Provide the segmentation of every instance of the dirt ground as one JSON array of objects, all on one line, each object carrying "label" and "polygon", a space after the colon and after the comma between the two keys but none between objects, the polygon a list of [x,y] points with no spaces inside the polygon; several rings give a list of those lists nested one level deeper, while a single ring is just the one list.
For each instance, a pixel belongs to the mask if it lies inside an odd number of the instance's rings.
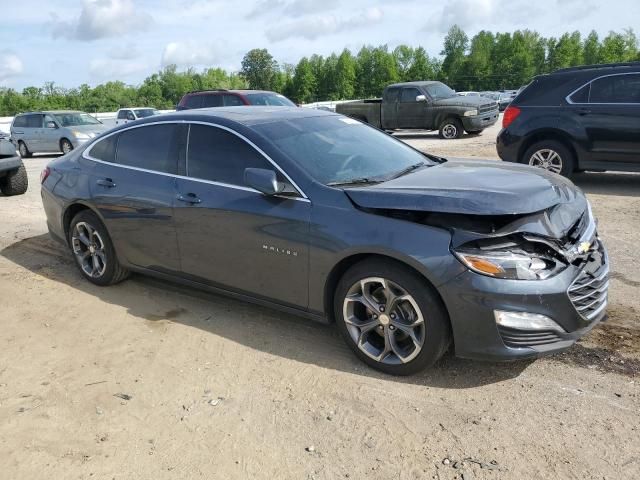
[{"label": "dirt ground", "polygon": [[[37,178],[49,158],[26,159],[31,186],[27,195],[0,200],[0,477],[10,479],[176,479],[197,478],[220,479],[504,479],[628,479],[640,477],[640,274],[638,269],[640,232],[640,174],[581,174],[575,179],[590,197],[613,262],[610,319],[565,354],[537,361],[500,364],[463,361],[447,355],[435,368],[410,378],[396,378],[376,373],[354,358],[334,329],[256,306],[138,276],[112,288],[98,288],[81,279],[67,252],[47,237]],[[418,147],[443,156],[495,158],[495,128],[479,136],[444,142],[432,134],[396,134]]]}]

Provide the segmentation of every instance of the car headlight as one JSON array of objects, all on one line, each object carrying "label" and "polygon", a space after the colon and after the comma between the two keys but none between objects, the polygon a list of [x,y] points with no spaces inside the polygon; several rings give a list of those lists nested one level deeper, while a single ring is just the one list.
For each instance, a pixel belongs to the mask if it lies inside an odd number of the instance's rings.
[{"label": "car headlight", "polygon": [[511,250],[505,249],[498,249],[486,250],[478,248],[465,248],[453,251],[457,258],[470,269],[477,273],[495,278],[519,280],[539,280],[548,278],[558,273],[567,266],[559,262],[550,255],[543,253],[532,253],[518,249]]},{"label": "car headlight", "polygon": [[87,140],[91,138],[91,136],[83,132],[76,131],[72,131],[73,134],[77,139],[82,140]]},{"label": "car headlight", "polygon": [[478,115],[478,110],[468,110],[464,112],[464,116],[467,117],[474,116]]}]

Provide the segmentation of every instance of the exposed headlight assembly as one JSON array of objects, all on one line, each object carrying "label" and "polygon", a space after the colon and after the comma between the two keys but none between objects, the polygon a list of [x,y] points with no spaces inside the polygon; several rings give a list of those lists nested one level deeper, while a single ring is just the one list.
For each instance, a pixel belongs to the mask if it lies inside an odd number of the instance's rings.
[{"label": "exposed headlight assembly", "polygon": [[466,117],[474,116],[478,115],[478,110],[476,109],[474,110],[469,110],[465,111],[463,115]]},{"label": "exposed headlight assembly", "polygon": [[517,280],[540,280],[548,278],[558,273],[566,268],[566,264],[560,262],[551,253],[543,251],[543,248],[539,248],[540,252],[526,250],[514,245],[506,247],[496,248],[464,247],[453,251],[457,258],[472,271],[484,275],[497,278]]}]

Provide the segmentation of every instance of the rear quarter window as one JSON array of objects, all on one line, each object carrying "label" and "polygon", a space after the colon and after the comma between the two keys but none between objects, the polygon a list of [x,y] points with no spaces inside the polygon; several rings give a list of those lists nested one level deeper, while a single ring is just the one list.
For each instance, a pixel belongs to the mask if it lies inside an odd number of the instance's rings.
[{"label": "rear quarter window", "polygon": [[118,135],[116,134],[105,138],[99,141],[92,147],[88,153],[93,158],[107,162],[114,163],[115,161],[115,154]]},{"label": "rear quarter window", "polygon": [[182,106],[189,109],[201,108],[202,102],[202,97],[198,95],[190,95],[186,97]]},{"label": "rear quarter window", "polygon": [[200,108],[219,107],[223,106],[223,100],[222,95],[214,94],[205,94],[201,96],[202,104]]},{"label": "rear quarter window", "polygon": [[26,118],[24,115],[22,116],[15,117],[13,124],[14,127],[17,127],[21,128],[26,127],[27,123]]}]

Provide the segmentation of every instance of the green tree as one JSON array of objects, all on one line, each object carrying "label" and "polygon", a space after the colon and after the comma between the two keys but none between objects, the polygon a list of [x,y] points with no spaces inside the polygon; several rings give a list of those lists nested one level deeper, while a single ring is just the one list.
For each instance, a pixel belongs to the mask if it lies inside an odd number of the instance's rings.
[{"label": "green tree", "polygon": [[272,90],[276,81],[278,69],[278,63],[266,49],[251,49],[244,57],[242,61],[241,75],[245,78],[248,83],[250,88],[255,89]]},{"label": "green tree", "polygon": [[600,53],[600,43],[598,35],[596,31],[592,30],[589,34],[585,39],[583,45],[583,59],[585,64],[589,65],[596,64],[599,62],[601,54]]},{"label": "green tree", "polygon": [[441,53],[444,57],[442,65],[442,71],[443,79],[449,83],[454,88],[458,88],[463,82],[462,78],[465,59],[465,54],[468,48],[469,41],[467,35],[458,25],[454,25],[449,30],[444,40],[444,46]]},{"label": "green tree", "polygon": [[338,58],[335,69],[334,77],[335,99],[352,99],[355,93],[356,75],[356,61],[355,59],[349,50],[345,49]]},{"label": "green tree", "polygon": [[308,103],[316,101],[315,92],[317,86],[315,77],[312,66],[307,58],[303,57],[296,67],[293,80],[293,99],[299,103]]}]

